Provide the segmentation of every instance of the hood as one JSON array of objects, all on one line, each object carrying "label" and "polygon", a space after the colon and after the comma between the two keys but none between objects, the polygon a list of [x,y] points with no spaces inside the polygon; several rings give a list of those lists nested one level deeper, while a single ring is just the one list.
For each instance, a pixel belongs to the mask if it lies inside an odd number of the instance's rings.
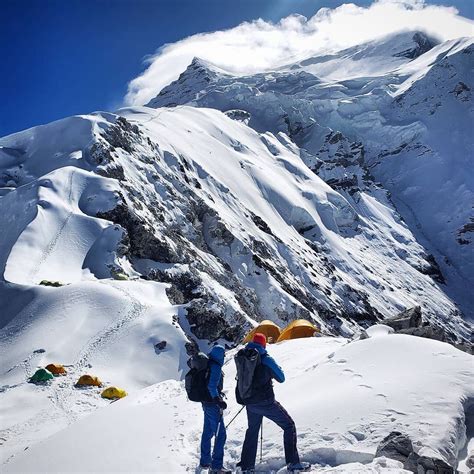
[{"label": "hood", "polygon": [[254,342],[249,342],[246,346],[246,348],[255,349],[257,349],[261,356],[267,354],[267,352],[265,348],[259,344]]},{"label": "hood", "polygon": [[209,353],[209,358],[216,362],[221,366],[223,365],[224,361],[225,350],[223,346],[219,345],[217,345],[213,347]]}]

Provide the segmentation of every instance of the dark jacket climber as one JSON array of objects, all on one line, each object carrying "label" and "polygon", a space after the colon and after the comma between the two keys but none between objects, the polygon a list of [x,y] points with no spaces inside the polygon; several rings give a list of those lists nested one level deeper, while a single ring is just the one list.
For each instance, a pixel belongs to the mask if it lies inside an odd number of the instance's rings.
[{"label": "dark jacket climber", "polygon": [[[209,379],[207,387],[212,400],[208,402],[202,402],[204,417],[204,423],[201,441],[201,446],[200,467],[204,469],[210,468],[209,474],[227,474],[232,472],[223,467],[224,447],[226,439],[226,430],[223,418],[223,411],[227,406],[223,399],[223,376],[222,367],[224,362],[225,348],[219,345],[215,345],[208,355],[209,359]],[[211,441],[214,436],[214,447],[211,456]]]},{"label": "dark jacket climber", "polygon": [[275,399],[272,378],[281,383],[285,381],[285,377],[283,371],[265,349],[266,345],[266,338],[264,334],[257,333],[253,336],[253,341],[247,344],[246,348],[259,350],[261,364],[256,367],[252,381],[252,396],[245,400],[248,421],[248,425],[242,450],[241,459],[239,464],[243,472],[251,472],[255,467],[259,431],[261,427],[263,417],[268,418],[284,430],[284,447],[286,463],[289,471],[305,470],[309,467],[309,463],[301,463],[297,449],[297,434],[294,421],[285,409]]}]

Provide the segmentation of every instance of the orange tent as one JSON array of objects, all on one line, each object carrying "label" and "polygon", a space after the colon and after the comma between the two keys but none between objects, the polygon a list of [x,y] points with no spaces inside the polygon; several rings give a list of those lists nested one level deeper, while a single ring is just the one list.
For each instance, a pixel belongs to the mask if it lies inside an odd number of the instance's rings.
[{"label": "orange tent", "polygon": [[47,365],[46,368],[49,371],[55,376],[65,375],[68,373],[67,372],[63,365],[51,363],[52,364]]},{"label": "orange tent", "polygon": [[279,327],[273,322],[269,320],[264,320],[256,327],[249,332],[244,338],[243,343],[247,343],[251,341],[255,333],[261,333],[266,336],[269,343],[275,343],[279,337],[281,331]]},{"label": "orange tent", "polygon": [[98,377],[86,374],[81,376],[76,384],[78,386],[95,386],[100,387],[102,386],[102,382],[100,381]]},{"label": "orange tent", "polygon": [[312,337],[315,332],[319,332],[319,329],[309,321],[303,319],[299,319],[290,323],[281,333],[277,341],[280,342],[286,340],[301,338]]}]

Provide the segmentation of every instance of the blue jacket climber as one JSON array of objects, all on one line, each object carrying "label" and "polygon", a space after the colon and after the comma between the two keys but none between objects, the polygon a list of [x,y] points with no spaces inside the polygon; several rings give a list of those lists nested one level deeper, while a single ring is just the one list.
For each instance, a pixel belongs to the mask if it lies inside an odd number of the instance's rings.
[{"label": "blue jacket climber", "polygon": [[[224,362],[225,350],[223,346],[215,345],[208,355],[209,359],[209,378],[207,387],[212,401],[202,403],[204,415],[204,423],[201,441],[201,447],[200,464],[201,468],[210,469],[209,473],[218,474],[224,474],[231,473],[231,471],[223,467],[224,448],[226,440],[226,430],[223,418],[223,411],[226,407],[223,397],[223,376],[222,367]],[[211,455],[211,446],[212,438],[214,438],[214,448]]]}]

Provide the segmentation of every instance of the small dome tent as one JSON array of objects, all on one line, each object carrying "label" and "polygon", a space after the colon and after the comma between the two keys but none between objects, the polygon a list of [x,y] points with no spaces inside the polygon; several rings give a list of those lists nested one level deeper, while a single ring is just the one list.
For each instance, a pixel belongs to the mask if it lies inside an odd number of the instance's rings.
[{"label": "small dome tent", "polygon": [[32,383],[43,383],[48,381],[54,378],[53,374],[47,370],[43,368],[39,368],[30,379],[29,382]]},{"label": "small dome tent", "polygon": [[45,368],[55,376],[65,375],[68,373],[67,372],[63,365],[52,363],[46,366],[47,367]]},{"label": "small dome tent", "polygon": [[102,391],[101,396],[101,397],[109,399],[118,399],[127,396],[127,394],[125,390],[115,387],[116,386],[111,386]]},{"label": "small dome tent", "polygon": [[269,320],[264,320],[256,327],[251,330],[244,338],[243,343],[247,343],[251,341],[255,333],[261,333],[266,336],[269,343],[275,343],[279,337],[281,331],[279,327],[273,322]]},{"label": "small dome tent", "polygon": [[95,386],[100,387],[102,386],[102,382],[100,381],[98,377],[89,375],[90,374],[86,374],[81,376],[76,384],[76,386]]},{"label": "small dome tent", "polygon": [[315,325],[308,321],[303,319],[299,319],[290,323],[281,333],[279,337],[277,342],[280,342],[286,340],[311,337],[313,336],[315,332],[319,332],[319,329]]}]

